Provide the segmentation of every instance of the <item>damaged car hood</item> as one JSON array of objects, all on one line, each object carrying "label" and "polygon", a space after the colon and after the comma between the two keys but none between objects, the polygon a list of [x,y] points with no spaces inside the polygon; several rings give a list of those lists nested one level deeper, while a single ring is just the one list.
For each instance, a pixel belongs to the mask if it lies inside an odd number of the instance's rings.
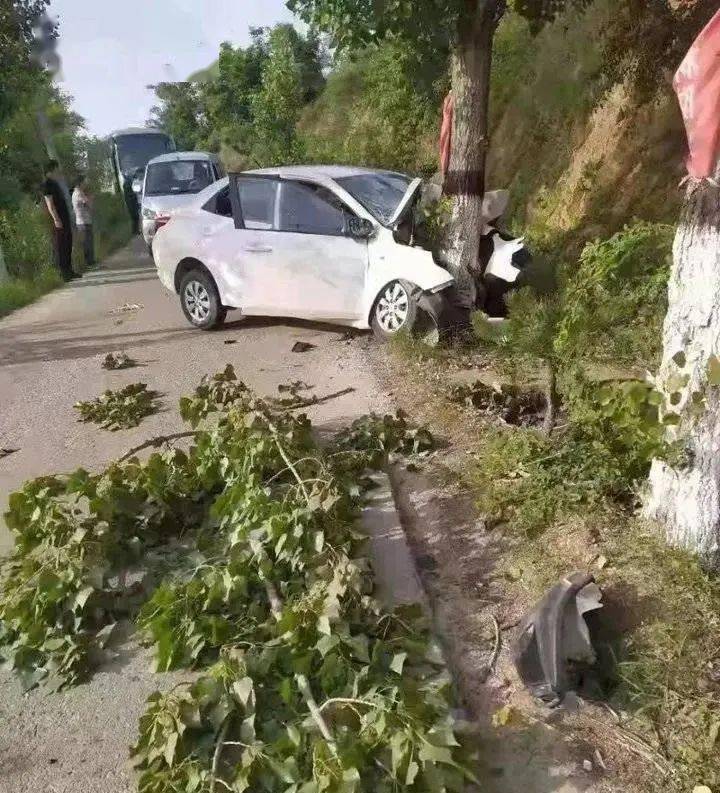
[{"label": "damaged car hood", "polygon": [[414,204],[414,199],[418,196],[419,191],[423,184],[422,178],[416,178],[411,182],[396,209],[393,215],[389,220],[387,225],[390,227],[395,227],[411,212]]}]

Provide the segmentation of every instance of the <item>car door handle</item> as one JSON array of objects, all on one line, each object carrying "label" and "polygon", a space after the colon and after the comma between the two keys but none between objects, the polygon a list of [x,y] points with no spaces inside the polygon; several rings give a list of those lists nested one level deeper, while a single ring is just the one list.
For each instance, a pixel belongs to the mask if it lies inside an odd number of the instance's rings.
[{"label": "car door handle", "polygon": [[243,250],[247,252],[254,252],[259,253],[272,252],[272,248],[268,246],[256,245],[246,245],[248,246],[243,246]]}]

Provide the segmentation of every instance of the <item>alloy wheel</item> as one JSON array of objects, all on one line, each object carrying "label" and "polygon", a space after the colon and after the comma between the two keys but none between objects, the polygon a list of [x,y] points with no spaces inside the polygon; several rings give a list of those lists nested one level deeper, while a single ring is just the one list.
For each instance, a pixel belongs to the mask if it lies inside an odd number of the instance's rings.
[{"label": "alloy wheel", "polygon": [[377,322],[385,333],[395,333],[403,327],[407,320],[409,309],[409,297],[406,290],[398,281],[387,287],[378,301],[376,311]]},{"label": "alloy wheel", "polygon": [[207,320],[210,314],[211,300],[210,295],[204,285],[198,281],[193,280],[187,283],[184,292],[184,298],[186,307],[189,314],[196,323],[201,324]]}]

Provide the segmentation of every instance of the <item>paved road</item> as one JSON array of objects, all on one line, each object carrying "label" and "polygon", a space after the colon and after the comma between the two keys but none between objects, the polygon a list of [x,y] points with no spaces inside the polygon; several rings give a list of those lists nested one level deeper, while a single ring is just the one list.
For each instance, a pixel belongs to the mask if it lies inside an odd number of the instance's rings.
[{"label": "paved road", "polygon": [[[102,466],[149,437],[183,429],[176,409],[178,397],[191,391],[203,374],[219,371],[230,361],[240,377],[262,393],[272,393],[280,383],[299,379],[316,386],[317,395],[354,387],[356,392],[329,402],[308,413],[325,422],[358,415],[377,405],[375,382],[366,372],[362,350],[371,340],[363,336],[350,343],[343,341],[344,329],[307,323],[246,318],[230,313],[228,322],[220,331],[202,332],[188,326],[175,295],[162,288],[139,238],[111,258],[100,269],[0,321],[0,447],[19,450],[0,460],[0,510],[4,511],[8,494],[29,478],[48,473],[67,471],[79,466],[91,469]],[[136,429],[114,433],[98,429],[95,425],[78,423],[73,403],[140,379],[164,394],[165,411],[148,418]],[[110,373],[99,366],[106,353],[122,349],[142,363],[143,367]],[[297,339],[317,345],[316,349],[303,353],[290,352]],[[0,527],[0,555],[11,547],[12,540],[4,527]],[[128,303],[143,306],[135,311],[117,312]]]},{"label": "paved road", "polygon": [[[8,494],[30,477],[82,467],[96,470],[147,438],[183,429],[176,407],[179,396],[191,392],[203,374],[218,371],[230,361],[242,379],[262,393],[273,393],[279,384],[298,379],[315,386],[318,395],[354,388],[353,392],[308,410],[317,426],[333,425],[387,405],[367,366],[363,350],[370,340],[362,337],[346,342],[343,329],[302,323],[250,319],[231,322],[218,332],[204,333],[188,327],[175,296],[162,289],[139,239],[129,246],[109,259],[99,270],[0,321],[0,447],[19,449],[0,460],[0,509],[4,510]],[[150,674],[148,653],[131,646],[86,685],[51,697],[39,689],[24,697],[15,679],[0,671],[0,793],[127,793],[135,789],[133,775],[126,762],[127,748],[136,736],[137,721],[147,696],[155,689],[169,687],[176,677]],[[76,421],[73,403],[140,379],[164,394],[165,410],[148,418],[135,430],[112,433]],[[143,363],[142,368],[109,373],[99,366],[104,355],[121,349]],[[306,353],[291,353],[291,346],[299,339],[317,346]],[[9,550],[13,542],[8,532],[0,525],[0,552]],[[139,304],[141,309],[115,313],[124,304]]]}]

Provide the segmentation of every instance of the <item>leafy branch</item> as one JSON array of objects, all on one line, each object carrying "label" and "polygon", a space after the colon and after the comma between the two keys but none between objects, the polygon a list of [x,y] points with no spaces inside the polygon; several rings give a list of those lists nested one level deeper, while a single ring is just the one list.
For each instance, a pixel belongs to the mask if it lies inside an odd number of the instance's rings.
[{"label": "leafy branch", "polygon": [[102,427],[114,431],[121,429],[128,429],[139,425],[143,418],[154,413],[159,409],[158,392],[148,389],[146,383],[134,383],[116,391],[108,390],[101,396],[91,401],[78,401],[74,406],[80,415],[80,421],[96,423]]}]

